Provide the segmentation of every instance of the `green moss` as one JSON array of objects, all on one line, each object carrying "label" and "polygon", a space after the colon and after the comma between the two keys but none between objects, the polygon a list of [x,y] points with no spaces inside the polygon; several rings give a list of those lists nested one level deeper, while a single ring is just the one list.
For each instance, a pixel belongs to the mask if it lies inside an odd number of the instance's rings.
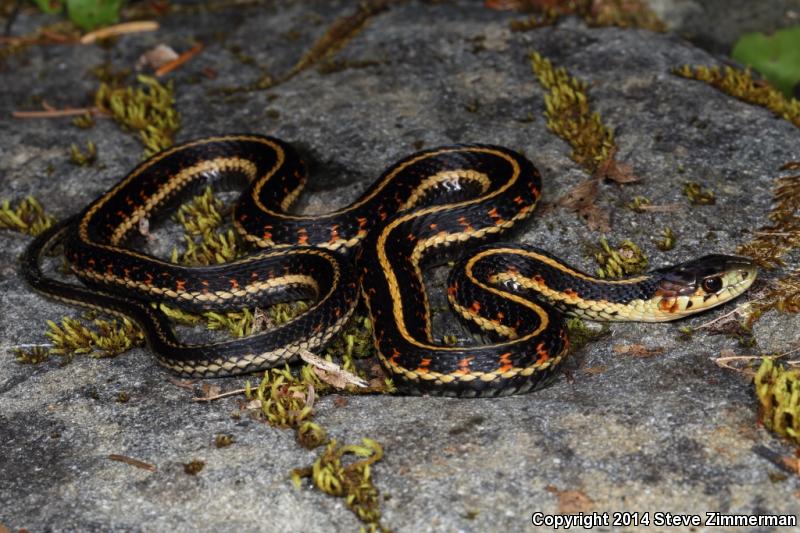
[{"label": "green moss", "polygon": [[191,475],[196,475],[202,471],[205,465],[205,462],[201,460],[193,460],[188,463],[184,464],[184,473]]},{"label": "green moss", "polygon": [[9,229],[35,236],[39,234],[52,226],[55,222],[54,218],[46,214],[40,203],[34,197],[30,196],[20,202],[16,206],[12,206],[9,200],[3,200],[0,204],[0,229]]},{"label": "green moss", "polygon": [[588,101],[587,84],[569,75],[564,68],[554,68],[549,60],[534,51],[531,55],[531,65],[541,84],[548,91],[545,95],[546,116],[548,128],[571,145],[573,149],[571,158],[588,172],[593,174],[607,162],[612,155],[615,147],[613,131],[602,123],[599,113],[591,112]]},{"label": "green moss", "polygon": [[661,234],[661,238],[656,241],[656,245],[660,250],[664,251],[668,251],[674,249],[676,242],[676,237],[670,227],[667,227],[662,230]]},{"label": "green moss", "polygon": [[47,347],[41,346],[35,346],[29,349],[14,348],[13,351],[17,362],[23,364],[32,364],[34,365],[42,363],[50,358],[50,351]]},{"label": "green moss", "polygon": [[675,74],[687,78],[702,81],[709,84],[731,96],[746,102],[764,107],[768,109],[778,116],[800,127],[800,101],[793,98],[788,98],[764,80],[755,80],[749,69],[742,70],[727,66],[721,68],[717,66],[712,67],[684,65],[674,70]]},{"label": "green moss", "polygon": [[760,405],[759,416],[765,427],[781,436],[792,440],[796,445],[800,445],[800,369],[794,368],[787,369],[782,365],[776,364],[772,358],[764,358],[754,378],[755,391]]},{"label": "green moss", "polygon": [[563,2],[528,2],[528,7],[538,11],[526,19],[512,21],[510,25],[511,31],[526,31],[546,25],[553,25],[564,16],[573,15],[581,17],[587,25],[597,27],[614,26],[626,28],[633,27],[648,29],[652,31],[662,32],[666,31],[666,26],[650,8],[646,1],[640,0],[572,0]]},{"label": "green moss", "polygon": [[96,123],[94,117],[91,113],[86,113],[76,117],[72,121],[73,125],[81,129],[89,129],[93,127]]},{"label": "green moss", "polygon": [[634,212],[641,213],[645,211],[644,207],[651,205],[651,201],[647,198],[642,196],[635,196],[632,200],[628,205],[628,208],[634,211]]},{"label": "green moss", "polygon": [[78,166],[91,166],[95,164],[97,160],[97,150],[95,145],[91,140],[87,142],[86,148],[86,152],[82,151],[77,144],[72,143],[70,147],[70,159],[72,163]]},{"label": "green moss", "polygon": [[626,239],[616,248],[612,249],[605,238],[601,238],[599,242],[600,249],[594,253],[594,258],[600,266],[597,270],[597,275],[601,278],[611,278],[627,276],[637,274],[642,272],[648,267],[648,260],[640,248],[631,241]]},{"label": "green moss", "polygon": [[175,102],[172,83],[163,86],[156,78],[141,75],[137,76],[138,86],[118,87],[103,81],[95,95],[95,105],[112,116],[120,125],[139,134],[139,138],[145,148],[145,154],[150,156],[173,145],[174,136],[180,126],[180,117],[174,106]]},{"label": "green moss", "polygon": [[74,318],[64,317],[59,325],[52,321],[47,320],[48,330],[45,334],[54,343],[49,353],[61,356],[68,360],[77,355],[86,355],[98,358],[113,357],[134,347],[144,345],[144,335],[138,327],[126,318],[119,321],[115,319],[110,321],[99,319],[93,319],[91,328],[82,321]]},{"label": "green moss", "polygon": [[[760,228],[755,238],[749,242],[737,248],[737,253],[750,257],[756,261],[760,267],[770,270],[774,269],[784,264],[782,257],[800,246],[800,216],[795,215],[800,208],[800,175],[779,178],[773,190],[775,202],[769,214],[770,225]],[[795,170],[800,169],[800,162],[794,162],[784,166],[784,170]]]},{"label": "green moss", "polygon": [[684,184],[683,193],[689,200],[692,205],[714,205],[716,200],[713,190],[709,189],[705,189],[699,184],[695,182],[688,182]]},{"label": "green moss", "polygon": [[215,438],[215,444],[216,448],[222,448],[227,447],[233,444],[235,440],[233,436],[229,434],[218,434]]},{"label": "green moss", "polygon": [[[379,491],[373,484],[370,466],[383,458],[383,449],[376,441],[364,438],[361,445],[353,445],[339,446],[335,440],[330,441],[326,449],[310,467],[294,470],[291,477],[299,488],[302,478],[310,478],[317,488],[328,494],[345,498],[345,503],[362,522],[383,530],[379,523],[381,516],[379,504]],[[347,454],[362,458],[346,465],[343,459]]]},{"label": "green moss", "polygon": [[610,334],[611,330],[607,323],[602,323],[600,329],[590,329],[582,319],[578,317],[572,317],[567,319],[566,323],[570,345],[570,352],[576,352],[589,343],[597,340]]}]

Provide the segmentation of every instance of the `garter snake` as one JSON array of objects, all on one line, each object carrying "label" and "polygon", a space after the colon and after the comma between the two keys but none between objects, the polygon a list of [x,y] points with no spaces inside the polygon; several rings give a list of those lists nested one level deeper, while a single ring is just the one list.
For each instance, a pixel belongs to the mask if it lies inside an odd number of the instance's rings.
[{"label": "garter snake", "polygon": [[[505,244],[484,245],[532,214],[541,193],[541,175],[527,158],[507,148],[487,145],[445,146],[415,153],[393,164],[349,206],[323,215],[298,215],[289,213],[306,180],[305,164],[291,146],[277,139],[255,135],[234,135],[196,140],[164,151],[145,161],[81,212],[39,236],[25,251],[22,272],[31,287],[60,301],[129,317],[141,325],[161,364],[186,376],[215,377],[261,370],[292,359],[302,350],[316,350],[330,340],[350,318],[361,290],[372,318],[374,340],[382,363],[405,391],[459,396],[490,396],[531,390],[555,369],[569,346],[560,315],[564,311],[602,320],[666,321],[718,305],[741,294],[755,279],[754,263],[740,257],[715,255],[629,279],[600,280],[574,269],[550,254],[528,246]],[[180,194],[221,176],[243,178],[249,184],[234,209],[233,224],[242,238],[259,250],[234,262],[209,267],[184,267],[124,246],[142,222],[158,214]],[[187,345],[176,338],[166,317],[149,302],[165,302],[190,311],[246,306],[303,297],[315,300],[307,312],[279,327],[243,339]],[[467,247],[476,248],[453,270],[447,295],[455,311],[497,341],[486,346],[446,346],[434,341],[421,268],[441,251]],[[60,242],[70,266],[85,286],[64,283],[42,273],[40,256]]]}]

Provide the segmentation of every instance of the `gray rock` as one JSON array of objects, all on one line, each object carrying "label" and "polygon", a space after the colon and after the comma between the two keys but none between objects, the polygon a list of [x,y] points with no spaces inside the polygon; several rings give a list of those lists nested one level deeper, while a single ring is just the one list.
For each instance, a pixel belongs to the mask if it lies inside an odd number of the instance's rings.
[{"label": "gray rock", "polygon": [[[85,105],[96,83],[85,71],[101,62],[130,67],[141,53],[161,41],[180,49],[193,36],[208,47],[173,75],[183,124],[179,140],[225,132],[271,133],[297,145],[314,170],[304,209],[319,212],[350,201],[388,165],[418,148],[458,142],[498,143],[526,153],[545,175],[544,201],[552,202],[587,177],[569,158],[570,147],[547,130],[543,116],[543,92],[530,69],[528,54],[535,49],[589,84],[592,105],[616,131],[620,158],[645,179],[630,185],[603,184],[600,203],[612,211],[611,240],[634,239],[657,267],[712,252],[730,253],[765,222],[777,167],[800,154],[798,129],[763,109],[739,102],[703,84],[671,75],[670,70],[683,64],[711,64],[711,56],[674,36],[634,30],[588,29],[574,20],[522,34],[506,30],[510,16],[471,4],[406,3],[377,16],[336,58],[378,64],[323,75],[313,68],[272,89],[224,98],[210,91],[258,79],[260,69],[239,63],[230,49],[235,45],[275,76],[288,69],[336,17],[351,11],[354,2],[317,2],[171,16],[158,33],[122,37],[114,48],[41,46],[12,59],[1,73],[0,197],[36,195],[55,216],[68,216],[109,187],[142,158],[140,144],[107,119],[86,132],[59,120],[9,120],[10,109],[32,108],[40,98],[57,107]],[[371,469],[382,496],[383,523],[398,531],[528,529],[532,512],[621,511],[689,513],[798,514],[798,482],[752,451],[759,444],[788,457],[793,448],[759,427],[751,383],[711,362],[724,348],[743,353],[783,349],[775,338],[797,339],[800,334],[797,317],[768,313],[756,330],[757,347],[741,350],[734,339],[697,332],[690,341],[680,341],[679,325],[698,326],[733,309],[729,306],[678,324],[614,324],[612,334],[572,354],[554,385],[532,394],[493,400],[464,400],[421,397],[323,397],[316,402],[316,420],[341,442],[380,441],[387,455]],[[44,321],[79,312],[34,295],[21,281],[14,261],[31,239],[0,231],[6,261],[0,269],[0,472],[0,525],[37,530],[353,530],[360,525],[341,500],[289,482],[290,469],[311,464],[317,454],[297,447],[293,432],[231,417],[237,398],[196,404],[190,391],[175,386],[145,348],[108,361],[79,358],[64,368],[53,362],[34,367],[16,364],[10,348],[43,341]],[[600,238],[568,211],[537,212],[518,239],[558,252],[571,263],[591,270],[584,247]],[[92,139],[98,146],[102,168],[78,168],[69,164],[68,145]],[[685,181],[699,181],[716,192],[716,206],[690,207],[680,191]],[[673,213],[637,214],[623,207],[636,195],[688,207]],[[630,343],[665,348],[664,354],[643,359],[620,355],[612,348]],[[679,241],[673,252],[659,252],[651,238],[666,225],[674,229]],[[155,473],[106,459],[118,453],[157,465]],[[184,474],[183,463],[203,459],[206,466],[196,477]],[[218,433],[233,434],[236,444],[219,450],[212,443]],[[32,30],[43,19],[25,15],[16,31]],[[216,381],[224,390],[242,386],[242,378]],[[206,66],[219,73],[215,80],[201,77]],[[122,390],[131,398],[126,404],[115,401]]]}]

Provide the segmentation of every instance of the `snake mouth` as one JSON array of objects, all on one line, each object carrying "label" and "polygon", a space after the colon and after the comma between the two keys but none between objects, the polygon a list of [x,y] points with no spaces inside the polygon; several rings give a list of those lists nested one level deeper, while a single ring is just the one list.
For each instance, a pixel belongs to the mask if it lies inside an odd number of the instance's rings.
[{"label": "snake mouth", "polygon": [[705,256],[673,267],[661,270],[662,278],[655,296],[660,297],[658,304],[659,309],[664,315],[663,320],[670,320],[710,309],[725,303],[739,296],[749,288],[757,277],[757,267],[754,261],[745,257],[721,255],[717,254]]}]

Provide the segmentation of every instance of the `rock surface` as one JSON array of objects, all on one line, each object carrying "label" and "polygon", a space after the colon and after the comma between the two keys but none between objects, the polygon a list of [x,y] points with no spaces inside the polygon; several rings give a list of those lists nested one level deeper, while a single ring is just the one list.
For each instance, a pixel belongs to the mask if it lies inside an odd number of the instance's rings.
[{"label": "rock surface", "polygon": [[[298,146],[313,170],[304,208],[317,212],[348,203],[389,164],[421,147],[469,141],[502,144],[527,154],[545,176],[544,202],[552,202],[587,177],[569,158],[570,146],[548,131],[543,116],[543,93],[530,68],[528,56],[534,49],[588,83],[592,105],[616,131],[620,160],[631,164],[643,181],[628,185],[603,184],[600,204],[612,211],[611,240],[633,239],[657,267],[713,252],[730,253],[766,221],[778,166],[800,155],[799,130],[765,110],[739,102],[703,84],[671,75],[671,69],[684,64],[714,64],[714,58],[674,36],[635,30],[589,29],[574,19],[523,34],[507,30],[512,14],[489,11],[476,4],[405,3],[376,16],[335,58],[366,66],[325,74],[311,68],[273,89],[222,97],[213,90],[286,72],[337,17],[353,12],[354,2],[315,2],[166,16],[160,32],[121,37],[115,46],[57,46],[33,48],[11,59],[0,73],[0,198],[20,198],[33,193],[56,217],[67,217],[109,187],[141,159],[141,145],[111,121],[101,119],[93,129],[79,131],[67,120],[9,120],[11,109],[33,109],[43,100],[56,107],[87,105],[97,82],[86,71],[103,62],[130,68],[142,52],[162,42],[183,50],[193,38],[207,45],[201,54],[172,75],[183,123],[178,140],[219,133],[248,131],[273,134]],[[733,338],[698,333],[682,342],[679,326],[698,326],[735,308],[730,306],[677,324],[614,324],[609,335],[572,354],[554,385],[529,395],[489,400],[373,396],[318,399],[315,419],[342,443],[369,437],[383,444],[386,457],[372,468],[386,525],[397,531],[528,529],[532,513],[648,511],[677,513],[798,514],[798,481],[752,451],[762,445],[788,457],[793,449],[758,426],[752,383],[711,361],[725,349],[747,353],[785,350],[800,334],[797,317],[770,313],[758,324],[755,347],[742,349]],[[202,404],[192,401],[193,392],[174,385],[145,348],[108,360],[79,358],[63,367],[52,361],[39,366],[16,364],[11,349],[43,341],[44,320],[80,313],[33,294],[21,281],[15,260],[31,239],[3,230],[0,240],[6,259],[0,266],[0,473],[0,524],[12,529],[47,530],[355,530],[360,524],[340,500],[288,480],[291,469],[311,464],[318,453],[299,448],[292,433],[245,418],[233,420],[237,397]],[[600,237],[569,212],[559,209],[538,211],[518,239],[555,251],[577,266],[592,269],[583,251]],[[96,142],[103,168],[71,166],[69,143]],[[690,206],[680,189],[690,180],[715,190],[714,206]],[[625,208],[634,196],[647,196],[656,204],[680,204],[676,212],[639,214]],[[661,253],[652,239],[667,225],[679,236],[675,250]],[[658,356],[639,358],[618,354],[614,348],[634,344],[665,350]],[[157,466],[154,473],[107,459],[109,454],[123,454]],[[14,29],[22,34],[42,23],[43,18],[24,14]],[[236,443],[220,450],[212,444],[216,434],[233,434]],[[183,465],[198,458],[207,466],[196,476],[185,474]],[[215,381],[225,390],[242,386],[241,378]],[[209,67],[218,74],[211,80],[201,74]],[[708,527],[706,531],[746,530]],[[120,391],[131,399],[119,404]]]}]

